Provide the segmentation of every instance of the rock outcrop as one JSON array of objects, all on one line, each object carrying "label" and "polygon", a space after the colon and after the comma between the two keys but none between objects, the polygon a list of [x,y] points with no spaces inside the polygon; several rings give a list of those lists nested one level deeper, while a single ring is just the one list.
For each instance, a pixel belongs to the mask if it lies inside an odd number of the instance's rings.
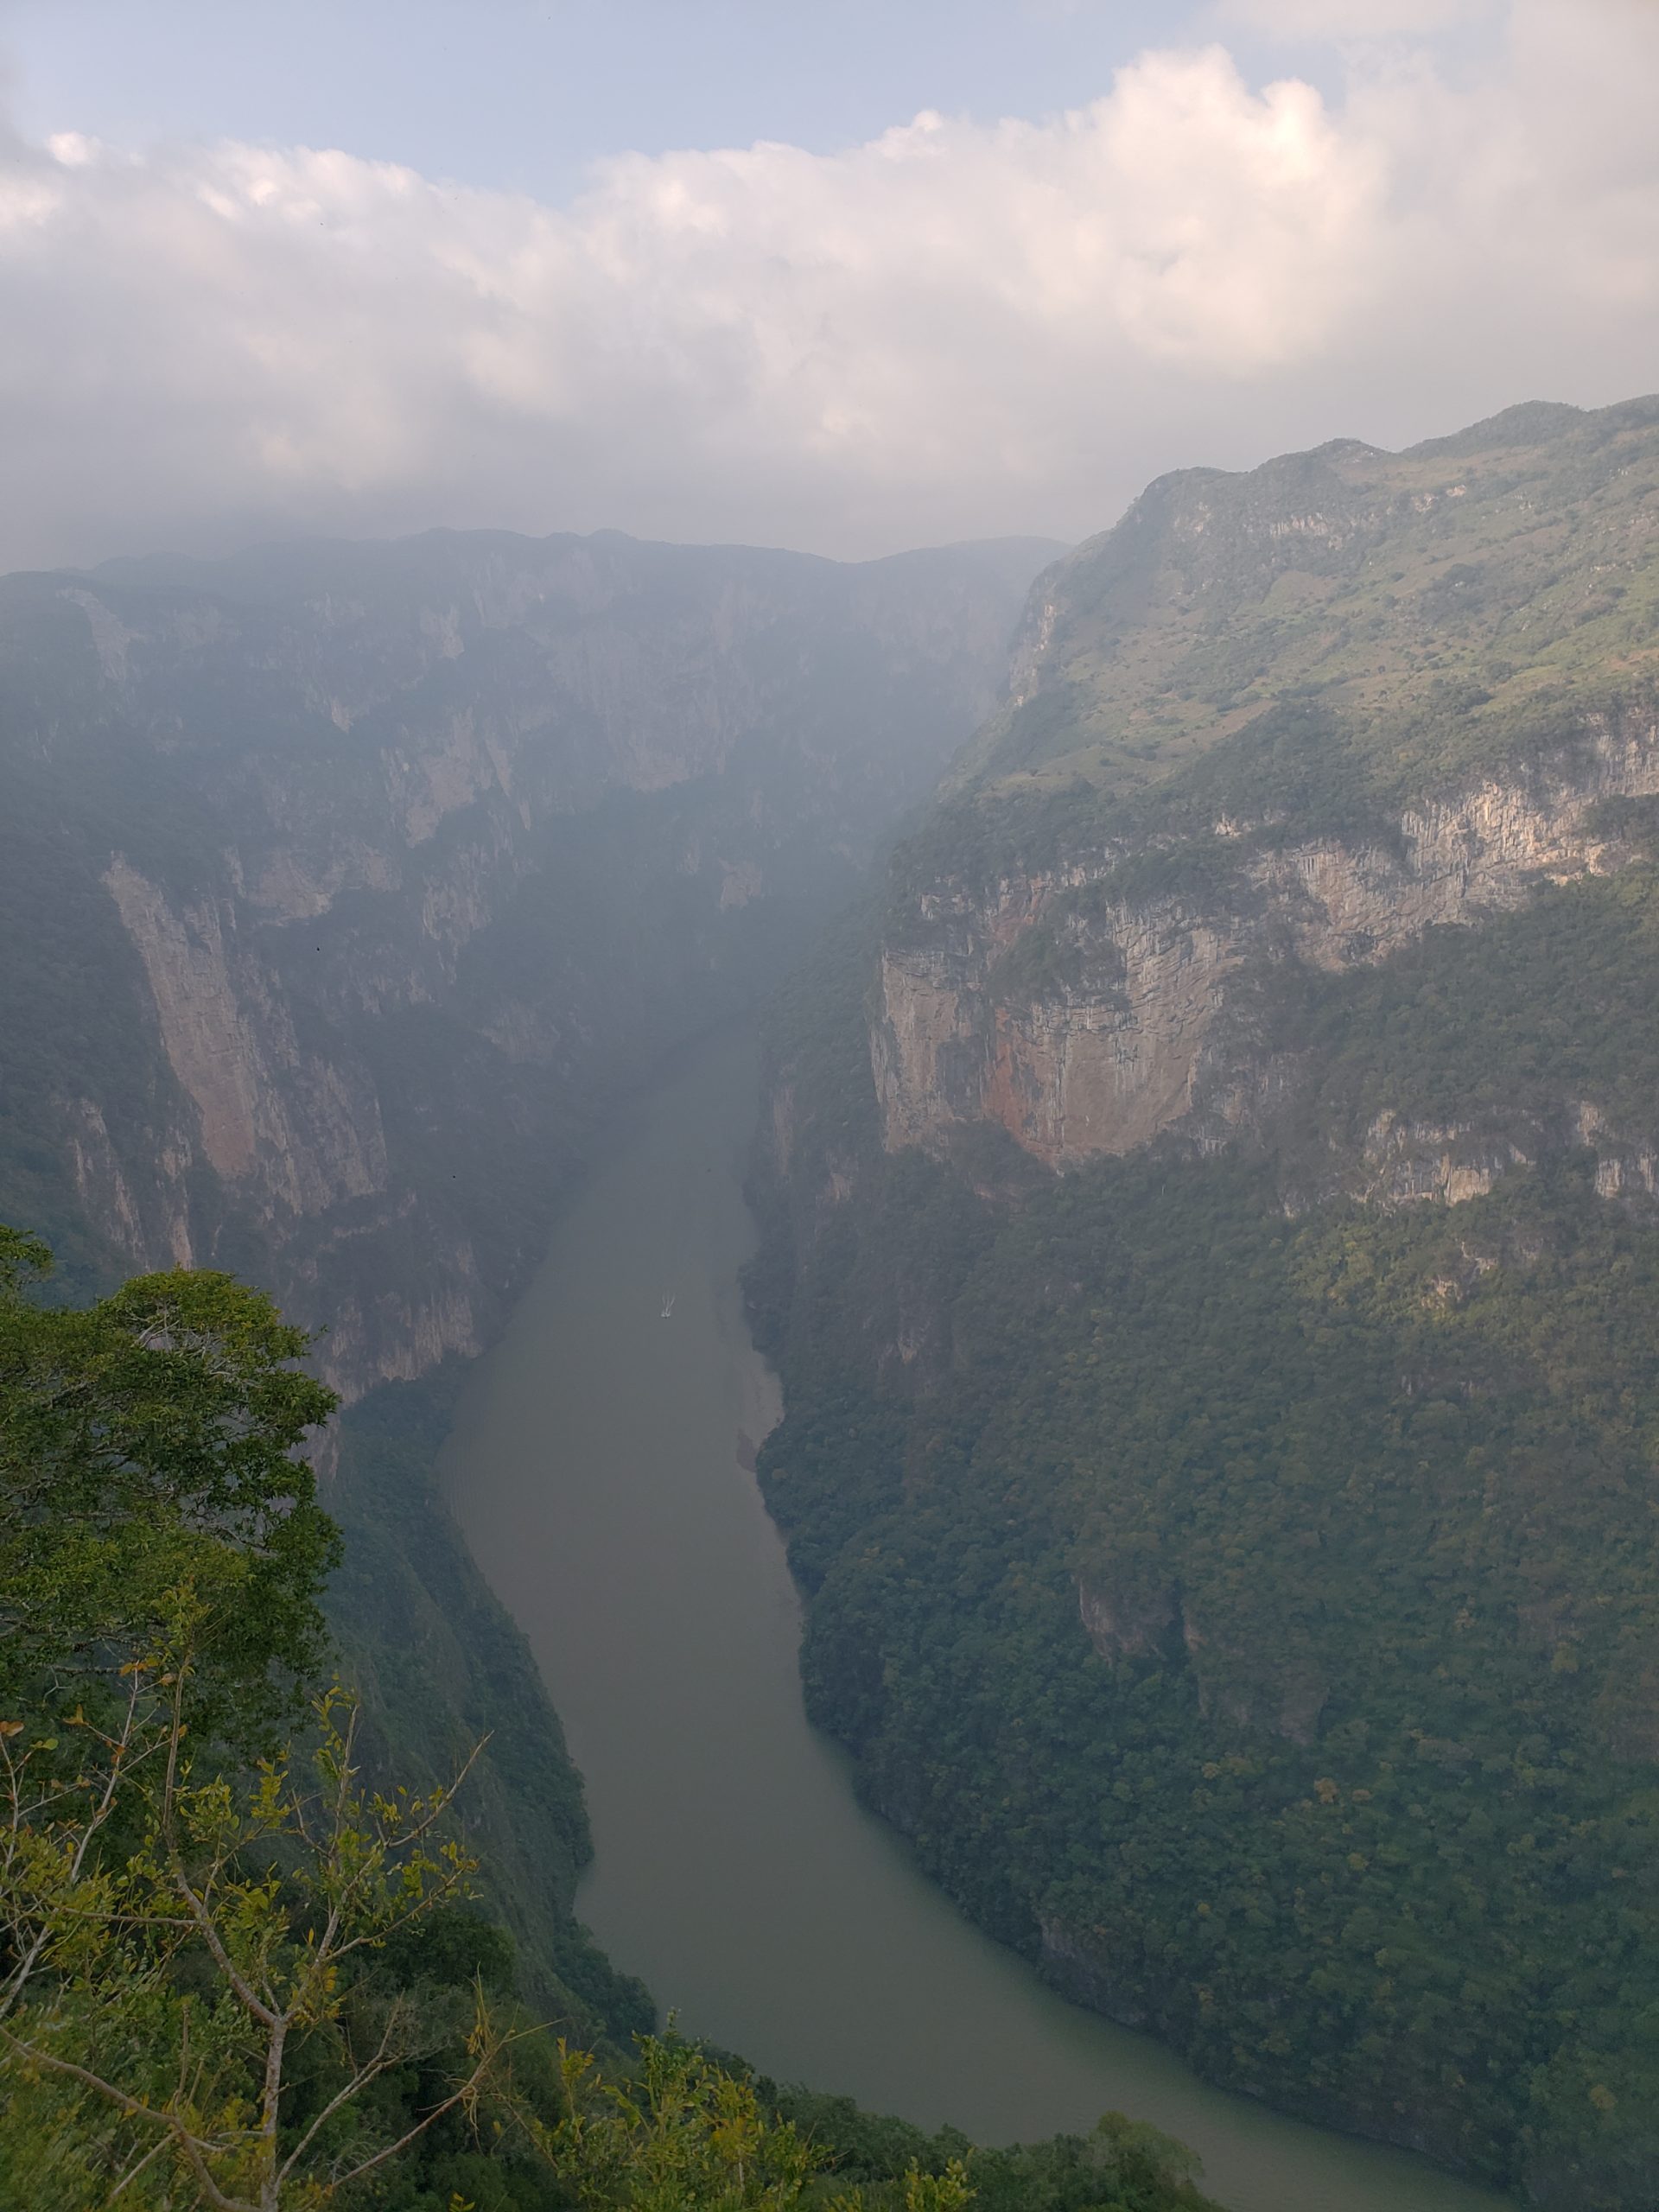
[{"label": "rock outcrop", "polygon": [[[1214,887],[1134,898],[1110,895],[1125,853],[1108,847],[1045,873],[1001,877],[988,891],[946,880],[922,892],[882,952],[871,1058],[887,1149],[939,1144],[956,1126],[988,1120],[1052,1168],[1135,1149],[1185,1123],[1198,1141],[1224,1135],[1259,1112],[1276,1071],[1249,1058],[1224,1030],[1230,983],[1255,963],[1293,961],[1330,972],[1382,963],[1432,928],[1471,925],[1518,906],[1538,884],[1614,868],[1629,854],[1586,821],[1599,801],[1659,793],[1659,726],[1637,716],[1589,727],[1528,771],[1488,776],[1401,813],[1389,838],[1276,840],[1270,849],[1252,849],[1251,825],[1224,817],[1205,825],[1206,839],[1237,858]],[[1438,1193],[1451,1198],[1490,1186],[1491,1167],[1456,1157],[1458,1132],[1446,1131]],[[1057,979],[1022,984],[1009,955],[1037,930],[1046,929],[1058,954]],[[1375,1129],[1365,1151],[1381,1173],[1402,1155],[1402,1132]],[[1396,1194],[1417,1195],[1408,1174]]]}]

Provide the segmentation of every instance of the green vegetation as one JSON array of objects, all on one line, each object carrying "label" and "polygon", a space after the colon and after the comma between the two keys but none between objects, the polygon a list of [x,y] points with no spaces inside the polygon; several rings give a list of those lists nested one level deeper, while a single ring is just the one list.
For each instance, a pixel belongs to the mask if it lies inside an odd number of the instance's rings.
[{"label": "green vegetation", "polygon": [[[812,1714],[855,1751],[863,1788],[974,1916],[1109,2012],[1157,2028],[1207,2073],[1302,2112],[1410,2142],[1573,2212],[1646,2206],[1659,2106],[1659,1561],[1651,1536],[1659,1407],[1659,1224],[1638,1170],[1620,1205],[1598,1196],[1580,1103],[1611,1159],[1650,1152],[1659,1052],[1651,1017],[1659,874],[1642,863],[1555,890],[1483,930],[1437,930],[1387,966],[1335,976],[1272,969],[1254,985],[1264,1049],[1292,1055],[1305,1076],[1259,1153],[1200,1161],[1171,1149],[1049,1178],[999,1137],[952,1163],[879,1153],[868,1093],[853,1204],[797,1226],[774,1190],[750,1294],[786,1378],[788,1417],[762,1453],[762,1478],[810,1603],[804,1663]],[[1510,1172],[1469,1203],[1382,1211],[1306,1195],[1351,1174],[1377,1116],[1458,1128]],[[801,1109],[803,1192],[822,1172]],[[848,1026],[817,1049],[856,1059]]]},{"label": "green vegetation", "polygon": [[1046,580],[1055,613],[1037,690],[977,741],[957,782],[996,798],[1085,782],[1104,799],[1126,798],[1192,763],[1273,706],[1315,700],[1353,733],[1358,753],[1395,760],[1414,775],[1484,753],[1510,725],[1546,708],[1556,715],[1652,670],[1659,593],[1651,505],[1659,480],[1659,403],[1649,398],[1591,413],[1516,409],[1460,435],[1394,455],[1347,442],[1272,461],[1246,476],[1195,470],[1159,480],[1115,529],[1071,553]]},{"label": "green vegetation", "polygon": [[1497,767],[1522,778],[1603,728],[1650,724],[1659,701],[1659,399],[1590,413],[1520,408],[1451,440],[1392,455],[1349,443],[1280,458],[1244,476],[1196,470],[1159,480],[1114,530],[1077,549],[1044,579],[1047,639],[1023,703],[989,722],[954,775],[946,798],[899,852],[886,928],[895,944],[914,931],[923,893],[985,895],[999,880],[1081,862],[1092,883],[1050,906],[1049,925],[1116,896],[1180,895],[1227,906],[1255,854],[1284,842],[1329,836],[1393,845],[1404,807]]},{"label": "green vegetation", "polygon": [[[869,1797],[912,1835],[929,1870],[995,1933],[1034,1952],[1045,1924],[1082,1947],[1070,1986],[1174,2039],[1205,2071],[1316,2116],[1360,2123],[1572,2205],[1633,2204],[1632,2177],[1652,2168],[1659,1986],[1654,1707],[1659,1694],[1659,1580],[1651,1541],[1652,1436],[1659,1433],[1659,1238],[1593,1198],[1581,1174],[1529,1177],[1458,1211],[1374,1217],[1338,1207],[1288,1228],[1263,1170],[1160,1165],[1079,1174],[1000,1230],[950,1298],[952,1378],[915,1408],[792,1362],[789,1417],[763,1455],[766,1493],[811,1598],[804,1666],[812,1714],[855,1751]],[[872,1249],[916,1217],[902,1197],[867,1223]],[[1108,1627],[1093,1649],[1079,1614],[1079,1584]]]},{"label": "green vegetation", "polygon": [[[1199,1058],[1194,1119],[1140,1154],[1048,1175],[997,1128],[939,1120],[938,1156],[883,1154],[856,995],[843,980],[807,1059],[801,1005],[785,1001],[772,1046],[796,1132],[786,1173],[757,1176],[764,1239],[748,1282],[759,1332],[784,1370],[788,1413],[760,1467],[809,1604],[804,1664],[812,1713],[854,1751],[862,1786],[957,1899],[1086,2001],[1165,2035],[1207,2073],[1294,2110],[1418,2146],[1562,2212],[1647,2212],[1659,2163],[1659,1578],[1652,1524],[1659,1442],[1659,1043],[1652,1013],[1659,918],[1654,800],[1605,798],[1582,820],[1610,873],[1549,887],[1478,928],[1434,928],[1382,965],[1302,967],[1250,867],[1264,852],[1317,837],[1392,849],[1411,806],[1491,771],[1542,798],[1603,738],[1649,747],[1659,704],[1659,406],[1646,401],[1592,416],[1528,409],[1400,457],[1338,446],[1254,472],[1168,478],[1046,581],[1050,639],[1029,701],[989,728],[949,795],[897,855],[883,938],[940,955],[983,1052],[995,1010],[1070,994],[1113,1007],[1111,914],[1163,900],[1254,930]],[[1042,870],[1062,883],[1011,945],[1001,928]],[[834,1159],[817,1114],[834,1096]]]},{"label": "green vegetation", "polygon": [[1654,963],[1659,957],[1659,869],[1638,861],[1612,875],[1538,889],[1529,905],[1478,930],[1433,929],[1382,967],[1337,978],[1281,973],[1261,1011],[1269,1046],[1316,1054],[1319,1081],[1296,1106],[1281,1141],[1293,1157],[1307,1160],[1309,1142],[1327,1153],[1351,1151],[1378,1113],[1516,1137],[1522,1151],[1575,1140],[1580,1103],[1593,1108],[1613,1148],[1641,1153],[1650,1142],[1659,1060],[1652,1020]]},{"label": "green vegetation", "polygon": [[41,1242],[0,1227],[0,1699],[46,1682],[66,1705],[81,1697],[84,1678],[137,1658],[158,1633],[169,1592],[187,1584],[199,1591],[208,1618],[196,1724],[257,1736],[279,1716],[285,1688],[315,1670],[323,1644],[319,1593],[335,1554],[334,1529],[317,1506],[312,1471],[297,1452],[308,1430],[328,1418],[334,1395],[294,1367],[308,1339],[282,1322],[267,1300],[219,1274],[179,1272],[141,1277],[87,1309],[42,1307],[27,1294],[50,1266]]},{"label": "green vegetation", "polygon": [[1001,2149],[977,2148],[955,2130],[931,2136],[907,2123],[861,2112],[851,2101],[766,2084],[770,2102],[826,2158],[837,2183],[879,2184],[911,2173],[948,2180],[954,2171],[966,2181],[977,2212],[1214,2212],[1190,2178],[1198,2170],[1192,2153],[1153,2128],[1116,2113],[1106,2114],[1089,2137],[1059,2137],[1045,2143]]},{"label": "green vegetation", "polygon": [[[362,1705],[336,1686],[296,1705],[326,1657],[320,1592],[338,1548],[299,1447],[334,1402],[296,1365],[308,1344],[262,1297],[219,1274],[143,1277],[89,1308],[44,1306],[34,1293],[48,1256],[36,1240],[0,1230],[0,2158],[8,2212],[92,2212],[117,2202],[138,2212],[316,2212],[327,2204],[393,2212],[956,2212],[972,2203],[1052,2212],[1209,2212],[1180,2147],[1114,2114],[1089,2138],[992,2152],[765,2082],[672,2036],[636,2035],[631,2052],[575,2049],[524,2003],[508,1935],[477,1910],[476,1864],[452,1816],[479,1747],[430,1788],[373,1787],[362,1778]],[[548,1843],[573,1855],[582,1845],[580,1802],[562,1801],[557,1762],[539,1778],[507,1777],[521,1799],[550,1786]],[[590,1948],[584,1971],[598,2001],[638,2001]],[[407,1709],[380,1689],[382,1719]]]}]

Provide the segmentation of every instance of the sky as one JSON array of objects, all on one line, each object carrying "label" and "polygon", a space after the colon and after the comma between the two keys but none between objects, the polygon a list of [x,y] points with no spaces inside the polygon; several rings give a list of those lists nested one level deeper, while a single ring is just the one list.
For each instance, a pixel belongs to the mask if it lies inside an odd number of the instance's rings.
[{"label": "sky", "polygon": [[914,544],[1019,532],[1075,539],[1108,525],[1153,475],[1187,464],[1237,467],[1338,435],[1396,447],[1538,396],[1594,406],[1659,387],[1659,0],[0,0],[0,430],[7,443],[0,567],[79,564],[151,549],[213,552],[265,537],[486,526],[779,543],[859,558]]}]

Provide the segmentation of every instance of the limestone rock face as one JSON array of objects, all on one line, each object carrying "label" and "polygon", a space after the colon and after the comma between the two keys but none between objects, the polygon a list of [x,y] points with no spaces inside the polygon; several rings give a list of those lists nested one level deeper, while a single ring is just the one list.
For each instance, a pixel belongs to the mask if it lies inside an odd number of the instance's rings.
[{"label": "limestone rock face", "polygon": [[[956,1128],[988,1122],[1054,1169],[1137,1148],[1173,1130],[1210,1147],[1256,1119],[1295,1072],[1250,1052],[1248,984],[1291,963],[1328,972],[1382,963],[1433,928],[1470,925],[1520,906],[1537,882],[1618,866],[1631,855],[1598,836],[1589,818],[1596,801],[1654,794],[1659,588],[1659,400],[1586,413],[1530,404],[1400,454],[1342,440],[1239,474],[1193,468],[1158,480],[1113,526],[1042,573],[1018,632],[1008,697],[953,769],[945,809],[922,834],[885,933],[870,1051],[886,1146],[942,1147]],[[1447,1192],[1488,1170],[1452,1147],[1440,1179]],[[1426,1158],[1403,1169],[1396,1130],[1382,1173],[1436,1175]]]},{"label": "limestone rock face", "polygon": [[[1519,906],[1540,880],[1561,880],[1612,865],[1619,854],[1585,825],[1598,800],[1659,793],[1659,727],[1649,719],[1601,725],[1529,771],[1470,783],[1402,814],[1387,842],[1314,838],[1242,855],[1232,880],[1212,892],[1088,903],[1074,896],[1092,883],[1109,883],[1123,855],[1103,849],[1047,872],[1001,878],[988,894],[948,879],[923,890],[882,952],[871,1039],[872,1066],[887,1149],[937,1145],[957,1126],[988,1120],[1052,1168],[1132,1150],[1185,1122],[1198,1137],[1249,1118],[1274,1073],[1222,1035],[1230,984],[1251,963],[1298,961],[1326,971],[1383,961],[1434,926],[1466,925]],[[1048,925],[1066,957],[1060,981],[1021,985],[1008,955],[1027,932]],[[1459,1159],[1450,1131],[1437,1182],[1447,1198],[1489,1186],[1492,1166]],[[1402,1154],[1400,1133],[1375,1130],[1366,1154],[1382,1173]],[[1246,826],[1222,818],[1211,826],[1217,844],[1243,839]],[[1607,1173],[1643,1175],[1634,1160]]]}]

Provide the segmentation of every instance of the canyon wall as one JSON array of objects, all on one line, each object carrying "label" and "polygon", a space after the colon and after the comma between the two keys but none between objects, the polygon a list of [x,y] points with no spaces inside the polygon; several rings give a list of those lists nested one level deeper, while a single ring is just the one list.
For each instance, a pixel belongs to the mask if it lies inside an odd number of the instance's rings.
[{"label": "canyon wall", "polygon": [[752,996],[784,948],[852,883],[877,838],[995,701],[1023,586],[1050,548],[1017,543],[847,566],[786,554],[439,532],[397,545],[275,547],[215,564],[122,563],[91,576],[22,576],[0,582],[0,766],[10,795],[10,1128],[0,1123],[0,1209],[41,1225],[94,1268],[230,1264],[265,1283],[321,1338],[320,1366],[346,1397],[479,1349],[536,1248],[551,1195],[608,1096],[691,1031]]},{"label": "canyon wall", "polygon": [[440,533],[397,544],[278,546],[219,563],[121,563],[91,575],[0,579],[0,1217],[47,1235],[67,1295],[85,1296],[131,1271],[181,1265],[232,1268],[318,1333],[315,1361],[347,1406],[312,1452],[345,1550],[330,1600],[344,1667],[364,1700],[360,1746],[378,1776],[416,1785],[447,1780],[489,1736],[468,1785],[468,1832],[517,1946],[525,1998],[582,2042],[649,2024],[650,2000],[600,1955],[573,1916],[576,1877],[588,1849],[581,1788],[525,1644],[483,1586],[442,1502],[435,1468],[466,1357],[486,1344],[544,1245],[558,1198],[601,1139],[607,1110],[700,1029],[749,1008],[998,696],[1020,597],[1048,545],[972,546],[852,567],[768,551]]},{"label": "canyon wall", "polygon": [[[1046,871],[1001,875],[988,887],[945,879],[921,891],[889,922],[871,1022],[872,1066],[886,1148],[939,1145],[963,1126],[989,1122],[1052,1169],[1131,1151],[1174,1130],[1211,1147],[1262,1121],[1287,1072],[1245,1029],[1227,1020],[1232,984],[1287,961],[1335,975],[1383,963],[1432,928],[1473,925],[1522,906],[1540,885],[1617,870],[1631,858],[1628,842],[1597,823],[1605,801],[1659,794],[1659,725],[1644,711],[1590,719],[1547,756],[1442,792],[1400,811],[1383,836],[1258,839],[1261,824],[1224,817],[1204,823],[1186,842],[1208,849],[1211,883],[1133,897],[1114,890],[1128,854],[1121,842],[1079,853]],[[1382,1125],[1367,1134],[1365,1164],[1404,1196],[1417,1189],[1402,1159],[1454,1134]],[[1457,1197],[1490,1187],[1491,1173],[1446,1157],[1440,1194]],[[1043,931],[1046,974],[1021,974],[1019,951]]]},{"label": "canyon wall", "polygon": [[1652,981],[1659,945],[1659,403],[1587,414],[1529,406],[1399,455],[1342,442],[1236,476],[1193,470],[1153,485],[1117,525],[1044,572],[1020,631],[1012,690],[893,857],[887,893],[779,1005],[753,1189],[764,1230],[749,1298],[786,1400],[758,1471],[806,1599],[802,1668],[810,1716],[849,1750],[861,1787],[963,1907],[1078,2000],[1169,2040],[1205,2074],[1293,2112],[1422,2151],[1557,2212],[1645,2212],[1659,2149],[1643,1974],[1659,1926],[1636,1855],[1659,1753],[1659,1582],[1649,1533],[1659,1387],[1659,1094]]}]

